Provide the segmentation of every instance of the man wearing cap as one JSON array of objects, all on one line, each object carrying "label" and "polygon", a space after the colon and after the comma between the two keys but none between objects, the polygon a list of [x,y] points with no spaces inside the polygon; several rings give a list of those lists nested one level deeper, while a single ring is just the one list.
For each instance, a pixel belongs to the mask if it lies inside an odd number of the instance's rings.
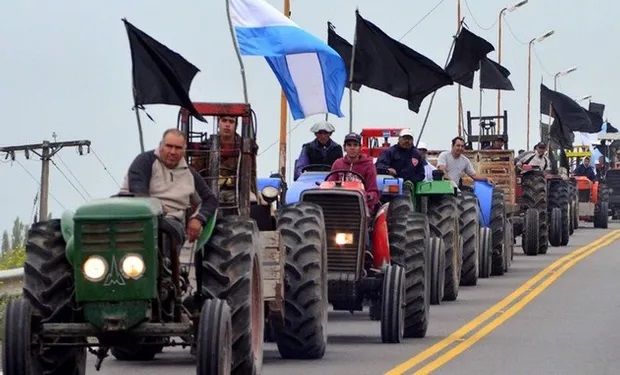
[{"label": "man wearing cap", "polygon": [[[342,170],[346,170],[354,172],[362,176],[366,195],[366,202],[370,215],[374,212],[379,200],[379,193],[376,180],[377,174],[371,158],[361,153],[361,136],[356,133],[350,133],[345,136],[344,142],[345,148],[345,156],[336,160],[333,164],[331,170],[333,171]],[[336,174],[331,175],[328,181],[336,181],[344,179],[350,180],[356,176],[350,174]]]},{"label": "man wearing cap", "polygon": [[486,147],[485,146],[485,150],[500,150],[504,149],[505,141],[505,139],[503,135],[499,135],[493,142],[492,144]]},{"label": "man wearing cap", "polygon": [[420,141],[418,145],[417,149],[422,159],[424,167],[425,173],[425,181],[432,181],[432,172],[437,169],[436,168],[435,166],[428,162],[427,157],[428,147],[424,142]]},{"label": "man wearing cap", "polygon": [[402,129],[399,134],[398,143],[383,152],[376,161],[376,169],[386,169],[390,175],[414,182],[418,182],[425,179],[425,173],[423,160],[413,143],[413,135],[410,129]]},{"label": "man wearing cap", "polygon": [[533,167],[539,167],[542,171],[546,171],[551,169],[551,164],[548,158],[545,154],[547,149],[547,145],[543,142],[539,142],[535,147],[535,151],[530,151],[525,153],[517,160],[516,165],[519,169],[524,165],[529,165]]},{"label": "man wearing cap", "polygon": [[596,180],[596,176],[595,171],[590,162],[590,157],[586,156],[585,158],[584,156],[583,162],[576,167],[573,173],[576,176],[584,176],[588,178],[589,180],[594,181]]},{"label": "man wearing cap", "polygon": [[329,167],[339,158],[343,157],[343,152],[342,147],[331,139],[331,135],[335,130],[334,126],[330,123],[326,121],[321,121],[316,123],[311,127],[311,131],[315,134],[316,139],[303,145],[299,156],[295,163],[295,168],[294,179],[296,180],[301,174],[303,168],[309,165],[325,165]]},{"label": "man wearing cap", "polygon": [[478,181],[485,181],[491,183],[493,181],[489,178],[477,175],[470,161],[466,156],[462,155],[465,149],[465,142],[463,138],[458,136],[452,139],[452,147],[450,151],[444,151],[439,154],[437,161],[437,169],[444,171],[447,178],[458,184],[463,173],[467,174],[471,179]]}]

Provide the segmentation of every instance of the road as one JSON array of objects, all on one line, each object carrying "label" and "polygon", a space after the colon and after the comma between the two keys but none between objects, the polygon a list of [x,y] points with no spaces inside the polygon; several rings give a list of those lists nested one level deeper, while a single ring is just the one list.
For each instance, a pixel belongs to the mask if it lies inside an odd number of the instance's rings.
[{"label": "road", "polygon": [[[332,311],[329,316],[329,343],[327,352],[323,360],[309,361],[280,360],[274,344],[266,344],[263,374],[285,374],[324,375],[341,373],[360,374],[394,374],[433,371],[440,374],[493,374],[556,373],[560,374],[615,373],[620,365],[620,354],[616,348],[620,338],[620,297],[617,292],[617,266],[620,262],[620,252],[616,249],[620,236],[620,224],[613,222],[607,230],[580,228],[571,239],[570,246],[550,249],[548,254],[535,257],[525,257],[517,247],[512,268],[506,275],[479,281],[479,286],[461,288],[457,301],[432,307],[427,337],[423,339],[407,339],[402,344],[381,344],[379,323],[368,321],[366,313],[354,314]],[[188,352],[169,348],[152,362],[121,362],[108,358],[104,362],[101,374],[194,374],[193,359]],[[87,373],[94,373],[94,361],[91,355]]]}]

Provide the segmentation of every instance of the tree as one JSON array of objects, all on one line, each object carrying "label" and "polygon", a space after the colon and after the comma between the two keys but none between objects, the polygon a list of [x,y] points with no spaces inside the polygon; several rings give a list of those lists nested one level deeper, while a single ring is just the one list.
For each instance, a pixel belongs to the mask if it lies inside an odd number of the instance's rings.
[{"label": "tree", "polygon": [[24,244],[24,239],[23,234],[25,225],[21,222],[21,221],[18,216],[14,222],[13,228],[12,231],[12,249],[14,249],[21,248]]},{"label": "tree", "polygon": [[11,247],[11,246],[8,233],[6,230],[3,233],[2,238],[1,254],[5,254],[10,251]]}]

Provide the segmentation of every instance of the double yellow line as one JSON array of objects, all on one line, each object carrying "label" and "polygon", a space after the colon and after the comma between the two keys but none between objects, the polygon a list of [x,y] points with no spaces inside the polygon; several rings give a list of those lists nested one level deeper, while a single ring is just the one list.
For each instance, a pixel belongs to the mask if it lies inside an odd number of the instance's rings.
[{"label": "double yellow line", "polygon": [[[386,375],[393,375],[402,374],[409,370],[424,364],[415,374],[426,374],[434,371],[459,355],[495,329],[518,312],[560,277],[566,271],[583,259],[620,238],[620,230],[615,230],[590,244],[560,258],[547,267],[499,302],[454,332],[449,336],[387,372]],[[427,361],[434,357],[431,362]]]}]

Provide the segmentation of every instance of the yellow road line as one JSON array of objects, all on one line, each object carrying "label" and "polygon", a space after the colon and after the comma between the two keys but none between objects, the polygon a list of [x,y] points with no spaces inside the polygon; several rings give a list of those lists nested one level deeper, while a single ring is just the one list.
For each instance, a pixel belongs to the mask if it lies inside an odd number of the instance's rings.
[{"label": "yellow road line", "polygon": [[465,337],[479,326],[497,314],[502,313],[505,308],[514,302],[525,293],[533,291],[533,287],[543,279],[552,273],[556,272],[573,259],[577,258],[593,249],[606,245],[608,240],[613,241],[620,234],[620,230],[616,230],[604,236],[588,245],[574,251],[558,259],[537,274],[531,278],[505,298],[442,340],[406,361],[398,365],[386,373],[386,375],[394,375],[401,374],[427,360],[454,343],[466,341]]}]

